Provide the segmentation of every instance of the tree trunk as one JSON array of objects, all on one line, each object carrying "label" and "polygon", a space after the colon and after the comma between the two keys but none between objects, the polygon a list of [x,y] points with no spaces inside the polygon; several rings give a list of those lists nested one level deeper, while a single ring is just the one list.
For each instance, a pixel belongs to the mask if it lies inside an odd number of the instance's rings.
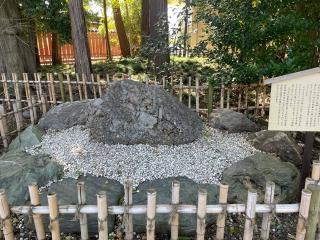
[{"label": "tree trunk", "polygon": [[77,73],[86,75],[89,80],[92,72],[92,66],[90,56],[90,51],[87,36],[87,31],[84,12],[83,7],[83,0],[69,0],[69,7],[71,22],[72,36],[75,53],[76,71]]},{"label": "tree trunk", "polygon": [[37,35],[36,24],[34,20],[35,19],[29,19],[29,38],[30,46],[31,46],[34,57],[35,59],[37,69],[38,68],[40,67],[40,59],[38,47],[37,42]]},{"label": "tree trunk", "polygon": [[121,52],[123,57],[130,57],[130,44],[127,37],[123,21],[121,13],[120,5],[119,0],[113,0],[112,2],[112,6],[113,10],[114,18],[115,23],[119,41]]},{"label": "tree trunk", "polygon": [[154,62],[156,67],[159,67],[165,64],[170,62],[169,41],[169,35],[168,30],[169,32],[168,19],[168,13],[167,15],[168,9],[167,0],[150,0],[150,36],[152,40],[157,40],[157,44],[156,48],[159,50],[154,57]]},{"label": "tree trunk", "polygon": [[150,35],[150,11],[149,0],[142,0],[141,17],[141,47],[145,47],[144,46],[146,42],[146,38]]},{"label": "tree trunk", "polygon": [[110,40],[108,26],[107,9],[106,0],[103,0],[103,4],[104,20],[105,31],[106,45],[106,51],[107,59],[108,59],[112,61],[112,53],[111,51]]},{"label": "tree trunk", "polygon": [[0,34],[0,72],[9,74],[14,73],[21,73],[25,72],[34,73],[36,70],[36,63],[34,55],[29,43],[28,34],[29,29],[24,32],[21,26],[28,24],[30,22],[24,23],[20,22],[22,18],[20,13],[19,4],[14,0],[9,1],[4,1],[0,8],[0,27],[1,25]]},{"label": "tree trunk", "polygon": [[52,54],[52,65],[57,65],[62,63],[60,48],[59,43],[59,35],[56,33],[52,33],[52,52],[51,50]]},{"label": "tree trunk", "polygon": [[184,28],[183,45],[183,56],[186,57],[187,53],[187,48],[188,32],[188,28],[189,12],[189,0],[185,0],[185,9],[184,24]]}]

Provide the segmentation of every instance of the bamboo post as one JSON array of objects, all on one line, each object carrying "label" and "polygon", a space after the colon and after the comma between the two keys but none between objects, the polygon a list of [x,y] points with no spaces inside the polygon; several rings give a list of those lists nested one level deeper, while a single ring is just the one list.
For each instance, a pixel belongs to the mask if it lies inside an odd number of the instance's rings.
[{"label": "bamboo post", "polygon": [[296,232],[296,240],[303,240],[305,239],[306,231],[306,226],[309,213],[309,210],[311,198],[311,194],[312,194],[310,190],[305,189],[303,190],[302,190],[300,207],[299,208],[299,215]]},{"label": "bamboo post", "polygon": [[259,85],[257,88],[256,86],[255,93],[255,116],[257,116],[259,112],[259,94],[260,90]]},{"label": "bamboo post", "polygon": [[38,83],[39,92],[40,98],[42,94],[43,94],[42,87],[41,77],[41,73],[38,73],[36,74]]},{"label": "bamboo post", "polygon": [[51,80],[50,75],[50,73],[48,73],[46,74],[47,80],[47,87],[49,95],[49,103],[52,104],[53,102],[52,92],[51,83],[50,78]]},{"label": "bamboo post", "polygon": [[200,104],[199,89],[199,80],[196,76],[196,112],[199,113],[200,111]]},{"label": "bamboo post", "polygon": [[227,89],[227,109],[230,109],[230,99],[231,91],[229,86]]},{"label": "bamboo post", "polygon": [[33,110],[32,103],[31,99],[28,99],[27,101],[30,114],[30,120],[32,125],[36,124],[35,123],[34,115]]},{"label": "bamboo post", "polygon": [[320,161],[314,161],[313,164],[312,169],[312,173],[311,178],[316,181],[319,181],[320,179]]},{"label": "bamboo post", "polygon": [[35,96],[31,96],[31,100],[33,111],[34,121],[37,122],[38,120],[37,104],[36,96],[34,95]]},{"label": "bamboo post", "polygon": [[4,90],[5,102],[7,102],[7,105],[10,109],[11,107],[10,102],[10,98],[8,85],[6,75],[5,73],[0,74],[2,75],[3,89]]},{"label": "bamboo post", "polygon": [[58,218],[59,216],[59,210],[58,206],[57,197],[56,193],[49,193],[47,197],[48,199],[49,214],[50,220],[50,225],[49,227],[51,231],[52,239],[53,240],[60,240],[60,227]]},{"label": "bamboo post", "polygon": [[82,81],[84,92],[84,96],[85,100],[88,100],[88,96],[87,85],[87,78],[85,74],[82,74]]},{"label": "bamboo post", "polygon": [[110,84],[110,75],[108,73],[106,76],[106,81],[108,87]]},{"label": "bamboo post", "polygon": [[76,78],[78,87],[78,91],[80,100],[81,102],[83,99],[82,94],[82,90],[79,77],[79,74],[76,74]]},{"label": "bamboo post", "polygon": [[17,131],[20,132],[22,128],[22,124],[21,124],[19,111],[20,109],[18,107],[19,105],[17,100],[14,104],[13,102],[13,109],[16,122]]},{"label": "bamboo post", "polygon": [[55,106],[57,102],[56,98],[55,87],[54,78],[52,73],[50,73],[50,82],[52,94],[52,102],[54,106]]},{"label": "bamboo post", "polygon": [[314,184],[316,184],[316,181],[311,178],[306,178],[305,183],[305,189],[307,189],[309,185]]},{"label": "bamboo post", "polygon": [[183,88],[182,90],[183,85],[183,81],[181,76],[179,84],[179,101],[182,102],[183,92]]},{"label": "bamboo post", "polygon": [[203,189],[200,189],[198,195],[197,217],[197,227],[196,231],[197,235],[197,240],[204,240],[206,224],[206,214],[207,196],[207,191]]},{"label": "bamboo post", "polygon": [[72,88],[70,76],[68,73],[66,77],[67,77],[68,91],[68,93],[70,101],[71,102],[73,102],[73,97]]},{"label": "bamboo post", "polygon": [[147,75],[145,78],[146,85],[149,85],[149,79]]},{"label": "bamboo post", "polygon": [[24,86],[25,90],[26,97],[27,99],[31,99],[31,91],[29,81],[28,75],[27,73],[23,73]]},{"label": "bamboo post", "polygon": [[216,240],[223,240],[224,238],[225,226],[226,216],[226,208],[228,193],[229,186],[221,183],[220,185],[219,202],[221,204],[225,206],[224,212],[218,215],[217,222],[216,227],[217,225]]},{"label": "bamboo post", "polygon": [[255,212],[257,197],[257,192],[254,190],[248,190],[248,195],[246,207],[246,216],[244,232],[243,240],[251,240],[253,239],[253,235],[255,216]]},{"label": "bamboo post", "polygon": [[39,92],[39,88],[38,84],[37,75],[36,73],[33,74],[34,78],[34,84],[33,84],[35,87],[38,100],[40,100],[40,96],[41,96]]},{"label": "bamboo post", "polygon": [[180,192],[180,184],[178,181],[174,181],[172,184],[172,202],[173,210],[171,214],[171,221],[170,219],[171,225],[171,240],[178,240],[179,236],[178,237],[179,227],[179,215],[177,212],[177,208],[179,204]]},{"label": "bamboo post", "polygon": [[306,226],[307,226],[306,231],[306,235],[305,239],[308,240],[314,240],[316,236],[317,225],[318,221],[319,212],[320,204],[320,186],[318,185],[312,184],[308,186],[308,190],[309,190],[312,192],[309,210],[309,213]]},{"label": "bamboo post", "polygon": [[192,79],[190,76],[188,79],[188,88],[189,86],[188,93],[188,106],[191,110],[191,100],[192,88],[191,90],[192,84]]},{"label": "bamboo post", "polygon": [[65,95],[65,91],[64,84],[63,74],[59,73],[58,74],[59,83],[60,89],[61,101],[64,102],[66,101]]},{"label": "bamboo post", "polygon": [[267,91],[267,87],[265,86],[263,87],[262,96],[262,103],[261,116],[264,117],[265,115],[265,111],[266,97],[267,92],[265,91]]},{"label": "bamboo post", "polygon": [[162,81],[163,89],[167,88],[166,87],[166,78],[164,77],[163,76]]},{"label": "bamboo post", "polygon": [[[261,238],[262,240],[266,240],[269,239],[269,235],[271,222],[272,218],[272,213],[267,213],[263,214],[263,215],[261,231]],[[272,205],[274,202],[275,184],[275,183],[268,181],[266,184],[265,198],[264,201],[265,204]]]},{"label": "bamboo post", "polygon": [[14,240],[13,226],[12,223],[10,212],[10,208],[8,202],[8,201],[5,190],[4,189],[0,189],[0,219],[2,222],[2,226],[4,238],[6,240]]},{"label": "bamboo post", "polygon": [[108,238],[108,223],[107,219],[108,213],[107,199],[106,192],[102,191],[97,194],[97,200],[98,216],[98,220],[99,240],[107,240]]},{"label": "bamboo post", "polygon": [[147,240],[154,240],[155,238],[155,225],[156,207],[156,191],[153,189],[149,189],[147,195],[147,224],[146,228],[147,236]]},{"label": "bamboo post", "polygon": [[[46,238],[44,226],[42,218],[43,217],[39,214],[32,214],[36,232],[37,238],[39,240],[43,240]],[[36,183],[32,183],[34,184],[29,185],[30,202],[32,207],[41,205],[40,204],[40,197],[37,184]]]},{"label": "bamboo post", "polygon": [[44,116],[47,112],[47,100],[45,95],[41,95],[41,105],[42,115]]},{"label": "bamboo post", "polygon": [[12,77],[14,88],[16,100],[21,100],[20,92],[18,82],[18,78],[16,73],[12,73]]},{"label": "bamboo post", "polygon": [[[80,227],[81,235],[81,240],[85,240],[89,239],[88,231],[87,216],[86,214],[79,214]],[[85,183],[83,182],[78,182],[77,184],[78,200],[78,204],[80,207],[84,205],[86,205],[86,200]]]},{"label": "bamboo post", "polygon": [[208,90],[208,104],[207,102],[208,107],[207,105],[208,111],[208,118],[211,113],[212,113],[213,109],[213,87],[211,83],[209,81]]},{"label": "bamboo post", "polygon": [[173,96],[174,93],[174,80],[172,74],[170,77],[171,93]]},{"label": "bamboo post", "polygon": [[244,98],[245,102],[245,106],[244,104],[245,111],[245,114],[249,113],[248,112],[248,87],[246,87],[245,90],[245,100]]},{"label": "bamboo post", "polygon": [[97,78],[98,87],[99,97],[103,96],[102,95],[102,91],[101,82],[100,76],[98,73]]},{"label": "bamboo post", "polygon": [[225,90],[225,86],[223,82],[221,85],[220,101],[220,108],[222,108],[223,110],[224,106],[224,100]]},{"label": "bamboo post", "polygon": [[3,144],[5,149],[7,149],[9,145],[8,142],[7,135],[8,131],[8,127],[5,114],[6,114],[6,110],[4,105],[0,105],[0,132]]},{"label": "bamboo post", "polygon": [[96,86],[94,74],[91,74],[91,80],[92,84],[93,88],[92,86],[94,98],[95,100],[97,97]]},{"label": "bamboo post", "polygon": [[241,88],[239,88],[238,103],[238,112],[242,111],[241,110],[242,95]]},{"label": "bamboo post", "polygon": [[124,202],[126,210],[126,212],[124,215],[125,233],[125,240],[132,240],[133,238],[133,228],[132,215],[128,213],[129,208],[131,207],[133,203],[133,199],[132,195],[133,191],[133,186],[132,181],[128,181],[125,183],[124,190],[125,194],[124,198]]}]

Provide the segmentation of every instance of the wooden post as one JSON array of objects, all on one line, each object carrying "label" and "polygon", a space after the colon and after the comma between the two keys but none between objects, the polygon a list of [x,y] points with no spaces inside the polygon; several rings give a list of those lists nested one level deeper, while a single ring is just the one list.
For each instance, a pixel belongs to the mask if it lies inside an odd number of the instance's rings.
[{"label": "wooden post", "polygon": [[10,98],[8,85],[6,75],[5,73],[0,74],[2,75],[3,89],[4,90],[5,102],[7,102],[7,106],[11,108],[10,102]]},{"label": "wooden post", "polygon": [[50,81],[52,96],[52,104],[55,106],[57,102],[56,98],[55,85],[54,78],[52,73],[50,73]]},{"label": "wooden post", "polygon": [[38,120],[37,104],[36,96],[34,95],[35,96],[31,96],[31,100],[33,111],[34,121],[37,122]]},{"label": "wooden post", "polygon": [[97,97],[96,87],[94,74],[91,74],[91,80],[92,84],[93,88],[92,86],[94,97],[95,100]]},{"label": "wooden post", "polygon": [[248,112],[248,87],[246,87],[244,91],[245,95],[245,100],[244,98],[245,102],[244,106],[245,110],[245,114],[249,113]]},{"label": "wooden post", "polygon": [[[272,218],[272,213],[267,213],[263,214],[263,215],[261,231],[261,238],[262,240],[266,240],[269,239],[269,235],[271,222]],[[265,198],[264,201],[265,204],[272,205],[274,202],[275,184],[275,183],[268,181],[266,184]]]},{"label": "wooden post", "polygon": [[173,96],[174,93],[174,80],[172,74],[170,77],[171,93]]},{"label": "wooden post", "polygon": [[200,189],[198,195],[197,217],[197,227],[196,231],[197,235],[197,240],[204,240],[206,224],[206,215],[207,195],[207,191],[203,189]]},{"label": "wooden post", "polygon": [[73,102],[73,98],[72,87],[70,76],[68,73],[66,77],[67,77],[68,91],[68,93],[70,101],[71,102]]},{"label": "wooden post", "polygon": [[221,86],[220,102],[220,108],[222,108],[223,110],[224,106],[224,102],[225,88],[224,83],[222,83]]},{"label": "wooden post", "polygon": [[18,78],[16,73],[12,73],[12,79],[14,87],[15,95],[16,100],[21,100],[20,91],[18,83]]},{"label": "wooden post", "polygon": [[88,100],[88,96],[87,85],[87,78],[85,74],[82,74],[82,81],[84,92],[84,96],[85,100]]},{"label": "wooden post", "polygon": [[172,184],[172,202],[173,210],[171,214],[171,221],[170,219],[171,225],[171,240],[178,240],[179,236],[178,237],[179,227],[179,215],[177,212],[177,208],[179,204],[180,188],[180,184],[178,181],[174,181]]},{"label": "wooden post", "polygon": [[259,89],[260,91],[259,85],[257,88],[256,86],[255,93],[255,116],[257,116],[259,112]]},{"label": "wooden post", "polygon": [[58,76],[60,88],[61,101],[64,102],[66,101],[65,95],[65,91],[64,84],[63,74],[59,73],[58,72]]},{"label": "wooden post", "polygon": [[213,107],[213,87],[211,83],[209,81],[208,92],[208,104],[207,102],[208,107],[207,105],[208,111],[208,118],[211,113],[212,113]]},{"label": "wooden post", "polygon": [[265,115],[265,108],[266,100],[267,90],[267,86],[265,86],[263,87],[262,96],[262,103],[261,116],[264,117]]},{"label": "wooden post", "polygon": [[242,90],[243,89],[239,88],[238,103],[238,112],[242,111],[241,110],[242,95]]},{"label": "wooden post", "polygon": [[108,73],[106,76],[106,81],[108,87],[110,84],[110,75]]},{"label": "wooden post", "polygon": [[13,102],[13,109],[16,122],[17,131],[20,132],[22,128],[22,124],[20,118],[20,113],[19,115],[20,108],[18,107],[19,105],[17,100],[14,104]]},{"label": "wooden post", "polygon": [[59,210],[58,206],[57,197],[56,193],[49,193],[47,197],[48,199],[49,214],[50,220],[50,227],[52,238],[52,240],[60,240],[60,227],[58,218],[59,216]]},{"label": "wooden post", "polygon": [[315,138],[315,132],[306,132],[305,135],[305,144],[303,152],[303,161],[301,179],[301,189],[303,189],[305,179],[310,176],[312,156],[312,152]]},{"label": "wooden post", "polygon": [[6,113],[5,105],[0,105],[0,132],[3,143],[5,149],[7,149],[9,145],[8,142],[7,135],[8,131],[8,127],[6,117],[5,115]]},{"label": "wooden post", "polygon": [[34,86],[36,90],[36,94],[39,101],[40,100],[40,96],[41,96],[39,92],[39,88],[38,84],[37,75],[36,73],[33,74],[34,78],[34,81],[33,86]]},{"label": "wooden post", "polygon": [[29,112],[30,116],[30,120],[33,126],[35,123],[33,110],[32,103],[31,99],[28,99],[27,101],[29,110],[30,114]]},{"label": "wooden post", "polygon": [[227,89],[227,109],[230,109],[230,100],[231,90],[229,86]]},{"label": "wooden post", "polygon": [[98,73],[97,77],[98,89],[100,99],[102,95],[102,91],[101,82],[100,75]]},{"label": "wooden post", "polygon": [[252,240],[253,238],[253,234],[255,217],[255,213],[257,197],[257,192],[254,190],[248,190],[248,195],[246,207],[246,216],[244,232],[243,240]]},{"label": "wooden post", "polygon": [[309,190],[312,192],[310,204],[309,213],[306,226],[307,226],[306,231],[306,235],[305,239],[308,240],[314,240],[316,236],[317,225],[318,221],[319,212],[320,204],[320,186],[318,185],[312,184],[308,186],[308,190]]},{"label": "wooden post", "polygon": [[[79,214],[80,227],[81,233],[81,240],[85,240],[89,239],[88,230],[87,219],[87,215],[85,214]],[[86,200],[85,183],[83,182],[78,182],[77,184],[78,200],[78,204],[80,207],[84,205],[86,205]]]},{"label": "wooden post", "polygon": [[181,76],[179,84],[179,101],[182,102],[183,96],[183,91],[182,86],[183,88],[183,81]]},{"label": "wooden post", "polygon": [[28,75],[27,73],[23,73],[24,86],[25,90],[26,97],[27,99],[31,99],[31,92],[30,88]]},{"label": "wooden post", "polygon": [[307,189],[309,185],[314,184],[316,184],[316,181],[311,178],[306,178],[305,183],[305,184],[304,188]]},{"label": "wooden post", "polygon": [[5,190],[4,189],[0,189],[0,220],[2,221],[2,225],[4,238],[6,240],[14,240],[13,226],[10,214],[10,208],[8,202],[8,201]]},{"label": "wooden post", "polygon": [[42,115],[44,116],[47,112],[47,100],[45,95],[41,95],[41,105]]},{"label": "wooden post", "polygon": [[155,225],[156,207],[156,191],[153,189],[149,189],[147,195],[147,223],[146,228],[147,236],[147,240],[154,240],[155,238]]},{"label": "wooden post", "polygon": [[226,215],[226,208],[228,193],[229,186],[221,183],[220,185],[219,202],[221,204],[225,206],[224,212],[218,215],[217,222],[216,226],[217,226],[216,236],[216,240],[223,240],[224,238]]},{"label": "wooden post", "polygon": [[83,99],[82,94],[82,90],[79,77],[79,74],[76,74],[76,78],[78,87],[78,91],[80,100],[81,102]]},{"label": "wooden post", "polygon": [[166,78],[164,77],[163,76],[162,81],[163,89],[167,88],[166,87]]},{"label": "wooden post", "polygon": [[41,78],[42,78],[41,73],[37,73],[36,76],[36,78],[38,82],[38,89],[40,97],[41,97],[41,96],[43,93],[42,89],[42,85]]},{"label": "wooden post", "polygon": [[149,85],[149,79],[147,75],[145,78],[145,81],[146,85]]},{"label": "wooden post", "polygon": [[306,231],[306,226],[309,213],[309,210],[311,198],[311,194],[312,194],[310,190],[304,189],[302,192],[301,197],[301,201],[299,209],[299,215],[296,232],[296,240],[303,240],[305,239]]},{"label": "wooden post", "polygon": [[320,161],[313,161],[312,170],[311,178],[316,181],[319,181],[320,179]]},{"label": "wooden post", "polygon": [[132,240],[133,238],[133,228],[132,215],[128,213],[129,209],[132,205],[133,201],[132,195],[133,191],[133,186],[132,181],[128,181],[125,183],[124,190],[125,194],[124,198],[124,202],[126,210],[126,212],[124,215],[125,234],[125,240]]},{"label": "wooden post", "polygon": [[196,76],[196,112],[199,113],[200,111],[200,104],[199,89],[199,80]]},{"label": "wooden post", "polygon": [[97,198],[98,216],[99,240],[107,240],[108,238],[108,220],[107,222],[108,212],[107,199],[106,192],[102,191],[97,194]]},{"label": "wooden post", "polygon": [[[39,214],[33,214],[33,220],[35,227],[37,238],[39,240],[43,240],[46,238],[44,225],[43,223],[42,216]],[[35,183],[32,184],[28,186],[29,189],[30,201],[32,207],[41,205],[40,201],[40,197],[37,184]]]},{"label": "wooden post", "polygon": [[192,88],[191,90],[192,84],[192,79],[190,76],[188,79],[188,88],[189,86],[188,93],[188,106],[191,110],[191,100]]}]

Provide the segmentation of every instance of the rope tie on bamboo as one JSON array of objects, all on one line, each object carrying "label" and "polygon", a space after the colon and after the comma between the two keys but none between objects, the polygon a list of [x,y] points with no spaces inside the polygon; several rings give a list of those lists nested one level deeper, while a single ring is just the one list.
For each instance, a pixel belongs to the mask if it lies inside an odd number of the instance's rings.
[{"label": "rope tie on bamboo", "polygon": [[80,219],[80,215],[81,213],[80,212],[82,205],[78,204],[77,203],[76,208],[75,214],[72,220],[73,221],[78,221]]},{"label": "rope tie on bamboo", "polygon": [[172,204],[172,210],[170,214],[169,223],[170,225],[175,219],[176,215],[178,212],[178,210],[179,204]]},{"label": "rope tie on bamboo", "polygon": [[103,225],[105,225],[103,224],[107,221],[107,217],[103,219],[98,219],[98,224],[99,232],[102,231],[104,231],[105,230]]},{"label": "rope tie on bamboo", "polygon": [[50,220],[48,228],[51,232],[52,230],[52,224],[57,221],[58,221],[58,217],[57,217],[53,219],[50,219]]},{"label": "rope tie on bamboo", "polygon": [[153,231],[154,227],[152,226],[155,224],[153,224],[155,221],[155,217],[153,218],[147,218],[147,219],[149,223],[148,227],[149,231],[149,232]]}]

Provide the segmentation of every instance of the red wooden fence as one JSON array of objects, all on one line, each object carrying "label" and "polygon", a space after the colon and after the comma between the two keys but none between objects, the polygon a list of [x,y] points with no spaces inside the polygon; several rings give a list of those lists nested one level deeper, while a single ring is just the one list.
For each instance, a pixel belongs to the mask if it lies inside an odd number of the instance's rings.
[{"label": "red wooden fence", "polygon": [[[88,32],[88,39],[90,50],[92,60],[102,60],[106,59],[106,39],[97,32]],[[38,52],[39,50],[40,62],[42,64],[52,64],[52,33],[41,33],[37,35]],[[74,50],[72,44],[63,44],[60,48],[62,63],[70,63],[74,62]],[[121,56],[121,51],[119,45],[111,46],[112,56]],[[116,33],[112,32],[110,34],[110,39],[118,38],[117,37]]]}]

